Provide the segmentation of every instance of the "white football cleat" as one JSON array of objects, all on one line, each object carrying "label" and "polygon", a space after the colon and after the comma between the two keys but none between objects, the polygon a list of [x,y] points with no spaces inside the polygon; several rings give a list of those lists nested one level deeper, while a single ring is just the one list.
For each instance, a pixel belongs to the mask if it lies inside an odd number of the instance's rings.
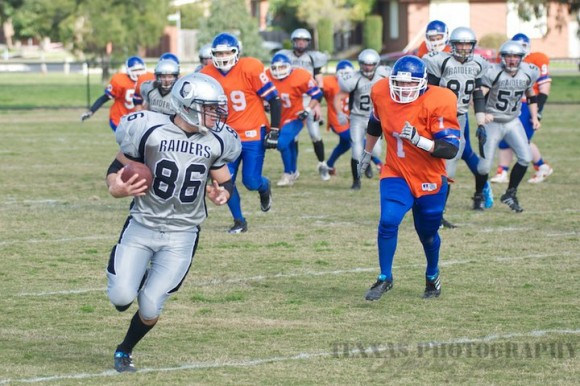
[{"label": "white football cleat", "polygon": [[318,171],[322,180],[325,181],[331,180],[330,179],[329,168],[326,163],[327,162],[323,161],[318,163]]},{"label": "white football cleat", "polygon": [[509,177],[506,171],[504,170],[503,170],[499,173],[498,173],[493,177],[489,180],[493,183],[508,183],[509,181]]},{"label": "white football cleat", "polygon": [[284,173],[281,178],[277,183],[277,186],[292,186],[294,183],[294,174]]},{"label": "white football cleat", "polygon": [[534,176],[528,180],[528,183],[540,183],[542,182],[549,176],[553,173],[553,168],[551,167],[547,164],[542,164],[536,172]]}]

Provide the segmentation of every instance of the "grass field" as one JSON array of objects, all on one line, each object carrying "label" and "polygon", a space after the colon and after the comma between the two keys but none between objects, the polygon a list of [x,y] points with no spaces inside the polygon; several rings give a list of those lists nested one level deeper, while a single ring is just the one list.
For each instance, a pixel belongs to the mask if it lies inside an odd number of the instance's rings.
[{"label": "grass field", "polygon": [[[460,228],[440,231],[443,238],[441,258],[443,293],[439,299],[422,300],[425,260],[409,214],[401,225],[394,271],[396,287],[378,302],[368,303],[362,297],[377,275],[376,229],[378,216],[378,179],[364,180],[361,192],[350,192],[349,161],[347,155],[338,161],[338,176],[325,184],[316,175],[314,152],[304,131],[300,149],[300,181],[291,188],[274,188],[274,205],[270,213],[261,213],[257,194],[241,190],[249,232],[233,236],[225,232],[232,222],[228,210],[209,205],[210,216],[203,226],[197,256],[182,288],[168,303],[156,328],[134,349],[137,374],[117,374],[112,368],[112,352],[123,337],[136,305],[121,315],[109,304],[105,291],[105,269],[110,251],[125,220],[130,200],[109,197],[104,182],[104,172],[118,149],[107,123],[107,107],[83,124],[78,121],[83,109],[6,109],[10,106],[52,105],[46,93],[54,83],[36,78],[22,86],[34,93],[2,93],[0,117],[0,214],[0,364],[0,384],[93,385],[163,385],[222,384],[273,385],[435,384],[560,385],[577,384],[580,374],[580,311],[578,278],[580,274],[580,192],[578,105],[548,104],[536,142],[556,171],[546,183],[535,186],[523,182],[518,195],[525,212],[513,214],[498,199],[506,185],[495,186],[496,206],[482,214],[470,211],[473,180],[464,165],[460,167],[446,216]],[[269,151],[264,173],[275,182],[281,175],[281,162],[278,152]],[[84,93],[77,98],[56,87],[55,106],[81,98],[74,106],[83,107]],[[579,102],[578,88],[555,87],[554,95],[569,93]],[[19,77],[0,76],[4,91],[13,87]],[[327,155],[337,142],[333,134],[324,132]],[[82,79],[64,88],[82,89]]]}]

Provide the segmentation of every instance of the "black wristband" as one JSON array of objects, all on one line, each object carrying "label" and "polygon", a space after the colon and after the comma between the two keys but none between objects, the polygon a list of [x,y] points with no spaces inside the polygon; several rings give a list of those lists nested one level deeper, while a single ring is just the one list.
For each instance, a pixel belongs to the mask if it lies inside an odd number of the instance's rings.
[{"label": "black wristband", "polygon": [[235,186],[234,182],[230,179],[230,180],[224,182],[218,185],[224,188],[225,190],[229,192],[230,197],[232,196]]},{"label": "black wristband", "polygon": [[548,95],[544,93],[540,93],[537,95],[538,111],[540,113],[541,113],[548,98]]},{"label": "black wristband", "polygon": [[381,124],[380,122],[376,120],[371,118],[368,123],[367,126],[367,134],[374,136],[379,137],[382,135],[382,129]]},{"label": "black wristband", "polygon": [[125,166],[116,158],[115,158],[110,165],[107,171],[107,175],[111,174],[116,173]]}]

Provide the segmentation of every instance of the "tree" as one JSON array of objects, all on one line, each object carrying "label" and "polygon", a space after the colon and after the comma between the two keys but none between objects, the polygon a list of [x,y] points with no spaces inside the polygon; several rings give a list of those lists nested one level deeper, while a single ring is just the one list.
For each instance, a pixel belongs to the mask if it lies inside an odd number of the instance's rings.
[{"label": "tree", "polygon": [[[569,14],[576,16],[576,20],[580,23],[580,1],[576,0],[559,0],[555,1],[545,0],[508,0],[517,6],[518,16],[524,21],[529,21],[533,18],[540,18],[548,12],[550,3],[557,2],[560,7],[566,7]],[[561,28],[568,20],[565,18],[557,18],[556,28]],[[577,32],[578,37],[580,37],[580,28]],[[549,29],[547,33],[550,33]]]},{"label": "tree", "polygon": [[242,45],[242,54],[245,56],[250,56],[265,60],[269,59],[268,54],[262,47],[263,41],[259,33],[257,21],[252,18],[246,6],[245,0],[213,0],[210,7],[210,17],[205,19],[201,22],[200,31],[198,37],[199,46],[212,41],[215,36],[222,32],[230,32],[237,36]]},{"label": "tree", "polygon": [[13,45],[12,38],[14,34],[14,28],[12,22],[12,17],[18,10],[23,4],[23,0],[5,0],[0,2],[0,23],[3,29],[4,35],[6,39],[7,48],[11,49]]}]

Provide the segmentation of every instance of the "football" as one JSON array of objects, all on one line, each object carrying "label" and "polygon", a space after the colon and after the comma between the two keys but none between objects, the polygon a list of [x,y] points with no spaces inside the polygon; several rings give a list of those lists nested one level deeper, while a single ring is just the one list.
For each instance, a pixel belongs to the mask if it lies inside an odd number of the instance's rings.
[{"label": "football", "polygon": [[122,174],[121,179],[125,182],[129,180],[134,174],[138,174],[140,177],[136,180],[146,179],[146,184],[148,188],[150,188],[153,180],[153,176],[151,171],[145,164],[137,162],[131,162],[125,166]]}]

